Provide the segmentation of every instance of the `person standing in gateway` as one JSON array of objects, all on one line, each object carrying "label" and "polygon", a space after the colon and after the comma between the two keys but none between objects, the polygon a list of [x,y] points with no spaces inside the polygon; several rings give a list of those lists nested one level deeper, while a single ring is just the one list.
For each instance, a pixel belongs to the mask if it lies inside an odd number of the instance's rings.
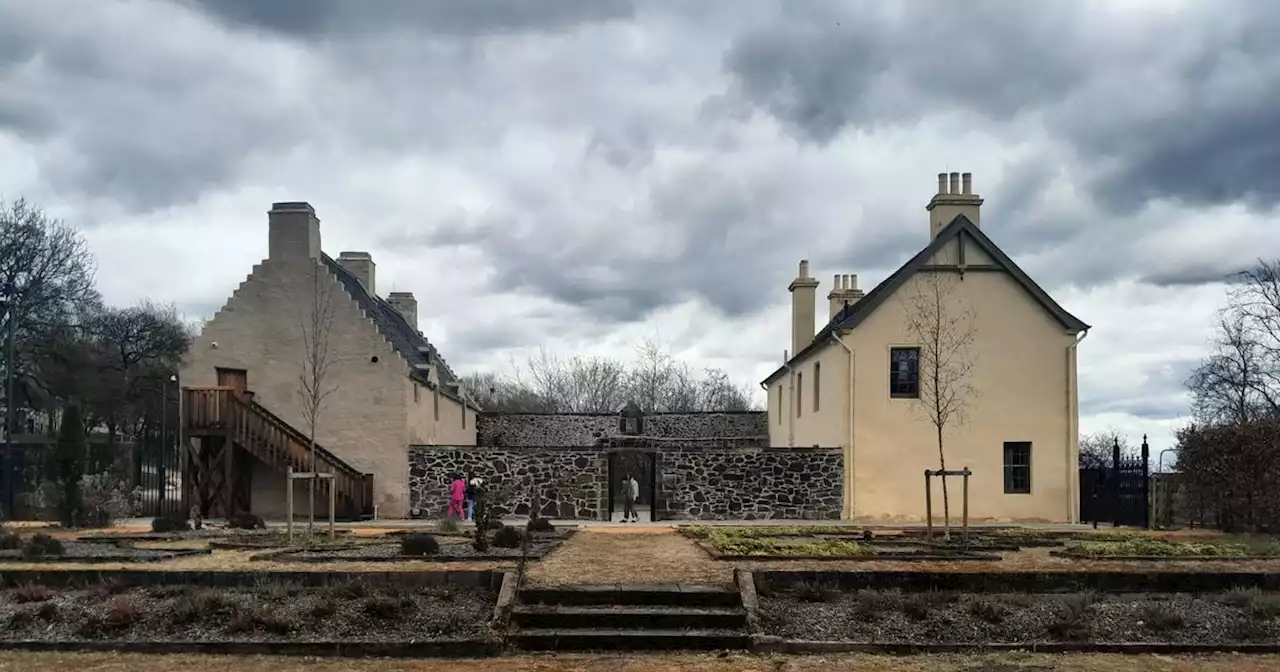
[{"label": "person standing in gateway", "polygon": [[627,473],[623,482],[622,487],[624,498],[624,517],[622,522],[627,523],[627,522],[638,523],[639,521],[635,509],[635,503],[638,498],[639,492],[639,488],[638,483],[630,473]]}]

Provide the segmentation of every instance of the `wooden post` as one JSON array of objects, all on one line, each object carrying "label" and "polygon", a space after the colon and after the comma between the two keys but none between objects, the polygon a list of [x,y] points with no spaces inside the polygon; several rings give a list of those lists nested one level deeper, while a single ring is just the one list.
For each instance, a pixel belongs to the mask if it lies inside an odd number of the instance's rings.
[{"label": "wooden post", "polygon": [[328,479],[329,501],[328,513],[329,521],[329,538],[332,543],[335,538],[336,488],[336,473],[331,472]]},{"label": "wooden post", "polygon": [[924,473],[926,502],[926,539],[932,541],[933,536],[932,527],[932,516],[930,472],[926,469]]},{"label": "wooden post", "polygon": [[287,467],[286,482],[286,518],[287,540],[291,544],[293,540],[293,469],[291,465]]},{"label": "wooden post", "polygon": [[971,473],[967,466],[963,468],[963,503],[962,538],[965,545],[969,543],[969,478]]}]

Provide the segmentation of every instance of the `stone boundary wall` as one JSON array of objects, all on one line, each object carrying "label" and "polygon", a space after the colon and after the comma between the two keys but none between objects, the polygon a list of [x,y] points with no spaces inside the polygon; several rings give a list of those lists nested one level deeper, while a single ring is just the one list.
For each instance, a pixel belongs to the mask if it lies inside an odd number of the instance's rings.
[{"label": "stone boundary wall", "polygon": [[[533,447],[590,446],[620,434],[620,414],[514,414],[480,413],[477,422],[477,445],[494,447]],[[763,447],[768,441],[767,412],[743,412],[669,413],[644,414],[641,435],[662,439],[705,439],[716,438],[750,442]]]},{"label": "stone boundary wall", "polygon": [[669,450],[658,452],[659,506],[662,519],[679,520],[774,519],[839,520],[843,510],[843,451],[839,449],[792,448],[788,449],[771,448],[767,449],[723,450],[717,449]]},{"label": "stone boundary wall", "polygon": [[[843,450],[836,448],[738,448],[666,447],[639,451],[656,453],[657,505],[660,520],[800,519],[813,520],[840,519],[843,507]],[[537,492],[541,516],[561,519],[604,520],[609,509],[609,453],[635,450],[571,446],[510,449],[478,447],[414,446],[410,448],[410,497],[413,517],[441,518],[448,509],[448,485],[457,473],[468,473],[485,479],[491,491],[499,493],[499,514],[528,515],[533,493]]]}]

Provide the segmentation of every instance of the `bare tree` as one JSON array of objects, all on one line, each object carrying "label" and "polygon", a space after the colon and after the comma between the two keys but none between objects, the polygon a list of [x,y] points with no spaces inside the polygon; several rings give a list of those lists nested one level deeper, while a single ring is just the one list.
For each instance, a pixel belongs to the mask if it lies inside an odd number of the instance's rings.
[{"label": "bare tree", "polygon": [[751,410],[754,406],[750,389],[734,385],[725,371],[707,368],[700,377],[686,364],[677,360],[655,339],[646,339],[637,345],[637,357],[630,362],[601,357],[581,357],[561,358],[541,349],[522,364],[512,361],[511,374],[481,373],[464,376],[461,382],[472,399],[489,411],[542,413],[555,412],[616,412],[631,400],[646,410],[680,412],[724,410]]},{"label": "bare tree", "polygon": [[[914,293],[905,298],[906,327],[909,334],[919,344],[917,408],[935,427],[940,470],[946,471],[945,433],[966,421],[968,402],[979,393],[969,379],[977,361],[972,349],[976,336],[976,314],[971,306],[965,307],[955,294],[959,275],[937,272],[919,272],[913,279]],[[946,477],[941,477],[944,512],[944,537],[950,538],[949,498]]]},{"label": "bare tree", "polygon": [[1080,468],[1101,468],[1111,465],[1114,446],[1118,444],[1122,451],[1127,451],[1130,445],[1126,436],[1114,427],[1089,434],[1082,434],[1079,438],[1079,451],[1078,464]]},{"label": "bare tree", "polygon": [[327,399],[338,389],[332,378],[332,371],[336,358],[330,347],[330,339],[336,308],[333,281],[321,264],[315,262],[311,275],[308,300],[301,304],[300,316],[303,351],[299,390],[303,404],[303,418],[307,426],[310,456],[310,470],[313,476],[309,481],[308,534],[313,533],[315,515],[316,463],[316,428],[327,404]]}]

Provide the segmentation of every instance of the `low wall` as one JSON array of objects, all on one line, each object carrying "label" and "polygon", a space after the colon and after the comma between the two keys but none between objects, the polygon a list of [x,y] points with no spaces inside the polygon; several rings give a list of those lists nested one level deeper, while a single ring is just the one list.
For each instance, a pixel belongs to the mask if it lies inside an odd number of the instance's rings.
[{"label": "low wall", "polygon": [[410,504],[412,517],[436,518],[445,516],[449,503],[448,487],[458,473],[468,473],[484,479],[489,490],[499,494],[499,514],[528,515],[532,493],[538,493],[542,517],[565,519],[602,519],[608,509],[608,462],[606,453],[594,449],[570,447],[547,449],[506,450],[493,448],[414,446],[410,448]]},{"label": "low wall", "polygon": [[[843,508],[843,452],[837,448],[734,448],[668,447],[643,450],[655,454],[658,519],[663,520],[807,519],[839,519]],[[527,515],[532,492],[538,494],[541,516],[562,519],[604,520],[609,509],[609,456],[612,450],[571,446],[519,449],[437,446],[412,446],[410,457],[410,488],[412,516],[434,518],[443,516],[448,509],[448,485],[459,472],[483,477],[498,497],[501,514]]]},{"label": "low wall", "polygon": [[658,453],[659,503],[662,519],[714,520],[736,519],[840,519],[843,508],[843,451],[839,449],[790,448],[732,450],[702,449],[665,450]]},{"label": "low wall", "polygon": [[[620,414],[502,414],[480,413],[477,422],[477,443],[482,446],[501,447],[589,446],[620,434]],[[761,446],[767,443],[768,429],[766,412],[702,412],[698,413],[659,413],[643,415],[641,435],[661,439],[722,439],[753,442]]]}]

